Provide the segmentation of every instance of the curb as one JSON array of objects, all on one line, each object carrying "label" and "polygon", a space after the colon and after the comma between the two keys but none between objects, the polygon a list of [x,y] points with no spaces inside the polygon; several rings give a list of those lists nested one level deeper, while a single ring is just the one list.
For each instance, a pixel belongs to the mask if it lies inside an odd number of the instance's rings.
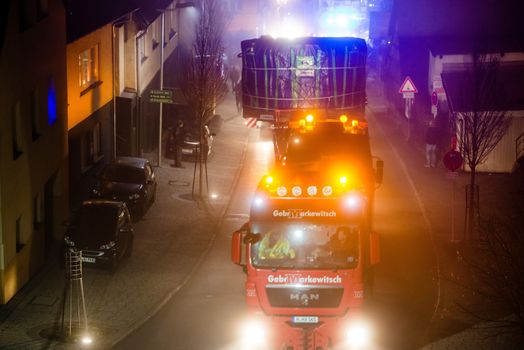
[{"label": "curb", "polygon": [[[220,229],[223,223],[225,214],[230,207],[232,195],[223,207],[218,216],[218,220],[213,230],[213,233],[207,246],[191,270],[180,284],[167,294],[164,299],[138,322],[126,332],[122,333],[116,340],[110,342],[110,348],[114,347],[114,346],[134,332],[146,323],[166,305],[191,279],[207,256],[215,242]],[[245,137],[242,153],[239,164],[236,170],[231,184],[230,191],[235,188],[240,176],[245,160],[249,137],[248,132]],[[204,209],[209,215],[214,216],[211,212],[212,206],[209,202],[200,198],[200,200],[204,207]]]}]

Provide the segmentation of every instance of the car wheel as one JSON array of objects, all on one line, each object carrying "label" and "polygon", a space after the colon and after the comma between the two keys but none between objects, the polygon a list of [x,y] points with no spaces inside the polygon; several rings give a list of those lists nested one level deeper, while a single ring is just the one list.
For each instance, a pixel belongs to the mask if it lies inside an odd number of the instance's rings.
[{"label": "car wheel", "polygon": [[132,254],[133,244],[133,240],[134,242],[133,236],[130,236],[129,240],[128,238],[128,243],[126,248],[127,248],[124,255],[124,258],[130,258]]}]

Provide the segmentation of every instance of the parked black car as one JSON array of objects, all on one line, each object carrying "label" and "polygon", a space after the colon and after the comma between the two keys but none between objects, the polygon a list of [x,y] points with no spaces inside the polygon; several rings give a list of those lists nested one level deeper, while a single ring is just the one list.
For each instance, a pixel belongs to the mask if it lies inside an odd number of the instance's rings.
[{"label": "parked black car", "polygon": [[120,260],[131,256],[134,236],[130,214],[125,203],[118,201],[96,200],[89,200],[83,202],[80,208],[75,213],[72,220],[69,225],[64,240],[64,249],[82,250],[82,260],[84,264],[100,265],[115,271],[119,264]]},{"label": "parked black car", "polygon": [[[199,155],[200,147],[200,139],[199,132],[198,128],[190,128],[185,131],[184,137],[184,141],[182,147],[182,155],[194,159]],[[212,133],[207,125],[204,125],[203,129],[204,135],[204,143],[203,147],[205,155],[209,156],[211,153],[213,143],[214,133]]]},{"label": "parked black car", "polygon": [[96,185],[92,192],[93,198],[100,198],[125,202],[134,219],[138,219],[144,215],[150,206],[155,200],[157,184],[152,166],[147,159],[132,157],[117,157],[114,161],[106,165],[98,176],[98,180]]}]

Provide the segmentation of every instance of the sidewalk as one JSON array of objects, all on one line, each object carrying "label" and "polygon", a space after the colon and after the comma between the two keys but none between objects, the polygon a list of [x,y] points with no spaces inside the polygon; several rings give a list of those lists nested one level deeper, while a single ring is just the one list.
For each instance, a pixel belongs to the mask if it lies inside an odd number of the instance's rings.
[{"label": "sidewalk", "polygon": [[[153,314],[184,285],[193,272],[198,266],[212,244],[223,213],[226,209],[240,169],[242,165],[246,140],[249,130],[238,115],[232,96],[228,96],[217,111],[223,119],[221,129],[215,138],[212,152],[207,167],[210,193],[215,193],[217,197],[196,201],[191,196],[194,162],[183,161],[184,168],[172,168],[170,159],[163,159],[162,166],[154,168],[158,183],[156,201],[143,218],[135,224],[135,243],[131,258],[122,262],[115,274],[101,269],[83,268],[83,285],[90,333],[94,340],[89,349],[106,349],[130,332]],[[6,305],[0,307],[0,349],[79,349],[79,344],[61,342],[52,336],[55,329],[60,329],[61,303],[65,283],[64,272],[58,267],[57,258],[53,260]],[[151,164],[158,164],[155,157]]]},{"label": "sidewalk", "polygon": [[[472,283],[470,267],[462,260],[459,251],[466,246],[472,251],[476,250],[473,243],[464,241],[465,197],[465,186],[470,182],[469,173],[460,171],[457,179],[450,179],[440,157],[436,168],[425,168],[425,148],[424,137],[428,121],[434,118],[429,112],[425,113],[420,107],[415,111],[416,120],[409,131],[408,119],[384,96],[394,96],[382,82],[373,80],[368,82],[367,88],[369,103],[368,107],[371,114],[388,136],[412,177],[415,188],[419,194],[430,225],[432,238],[436,244],[440,272],[441,294],[440,304],[428,338],[435,342],[425,346],[423,350],[436,349],[481,349],[508,348],[514,339],[497,336],[486,337],[486,331],[479,328],[479,320],[464,312],[457,303],[473,308],[482,305],[482,310],[487,309],[486,304],[475,304],[482,301],[477,294],[460,287],[455,281],[459,280],[465,284]],[[501,174],[481,173],[476,175],[480,191],[480,202],[479,211],[481,216],[506,214],[513,198],[524,204],[523,179],[522,172],[518,174]],[[441,146],[440,156],[450,148],[449,143],[443,142]]]}]

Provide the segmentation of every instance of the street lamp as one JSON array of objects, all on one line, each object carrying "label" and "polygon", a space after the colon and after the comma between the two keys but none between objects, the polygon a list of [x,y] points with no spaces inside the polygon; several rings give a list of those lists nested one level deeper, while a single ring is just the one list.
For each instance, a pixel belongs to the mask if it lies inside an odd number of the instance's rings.
[{"label": "street lamp", "polygon": [[[193,2],[186,2],[184,3],[177,3],[173,9],[160,9],[156,11],[161,12],[161,38],[160,65],[160,90],[163,90],[164,66],[164,54],[165,32],[165,11],[174,11],[178,9],[186,8],[195,6]],[[162,162],[162,135],[163,113],[163,103],[160,103],[159,110],[159,124],[158,147],[158,167],[160,167]]]}]

